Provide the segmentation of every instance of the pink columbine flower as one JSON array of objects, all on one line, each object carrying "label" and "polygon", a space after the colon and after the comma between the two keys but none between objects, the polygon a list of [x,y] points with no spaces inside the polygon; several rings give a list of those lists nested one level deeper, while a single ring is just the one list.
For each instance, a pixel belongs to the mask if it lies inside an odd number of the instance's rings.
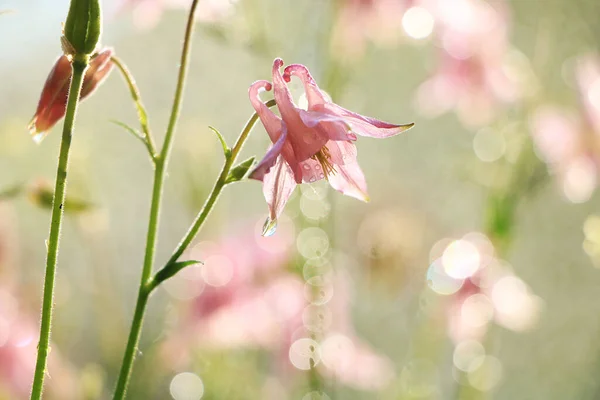
[{"label": "pink columbine flower", "polygon": [[[34,141],[39,142],[44,138],[49,130],[65,115],[69,88],[72,71],[70,60],[67,56],[63,55],[58,58],[47,79],[43,88],[35,114],[30,123],[28,128],[33,137]],[[106,77],[111,70],[113,66],[111,59],[113,53],[112,49],[104,49],[93,57],[85,74],[80,96],[81,101],[89,96]]]},{"label": "pink columbine flower", "polygon": [[[273,145],[249,177],[263,182],[263,191],[270,210],[269,220],[275,221],[282,211],[289,197],[298,183],[312,183],[325,178],[333,188],[347,195],[368,202],[367,186],[364,175],[357,161],[357,153],[354,142],[357,138],[356,134],[376,138],[384,138],[396,135],[410,128],[415,124],[396,125],[360,115],[343,108],[327,99],[326,95],[321,91],[304,65],[294,64],[287,66],[282,76],[280,69],[283,65],[283,60],[276,58],[273,65],[273,83],[263,80],[253,83],[249,89],[250,100],[272,141]],[[287,85],[293,75],[299,77],[303,82],[308,102],[308,110],[300,109],[293,101]],[[273,113],[259,98],[259,91],[273,89],[275,98],[281,117]]]}]

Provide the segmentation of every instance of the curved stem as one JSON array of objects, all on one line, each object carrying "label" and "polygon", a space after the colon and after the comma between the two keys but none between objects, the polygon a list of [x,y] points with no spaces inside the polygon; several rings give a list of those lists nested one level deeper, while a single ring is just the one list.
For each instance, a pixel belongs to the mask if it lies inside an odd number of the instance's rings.
[{"label": "curved stem", "polygon": [[73,62],[72,67],[73,71],[68,98],[58,162],[55,185],[49,237],[47,244],[47,252],[40,334],[35,371],[31,395],[31,400],[39,400],[42,396],[48,354],[49,350],[55,279],[63,212],[63,206],[66,194],[68,160],[75,120],[84,74],[88,64],[88,56],[81,58],[76,58]]},{"label": "curved stem", "polygon": [[[245,126],[231,151],[231,155],[226,161],[209,197],[206,201],[201,210],[183,238],[164,267],[166,268],[175,263],[187,248],[195,237],[210,213],[223,188],[226,184],[227,177],[254,125],[258,119],[258,114],[254,113]],[[153,289],[162,282],[153,279],[149,286]],[[274,100],[271,100],[266,103],[266,107],[272,107],[276,104]]]},{"label": "curved stem", "polygon": [[151,291],[148,284],[151,277],[154,261],[159,217],[162,198],[162,189],[164,181],[164,173],[167,166],[175,128],[178,117],[185,84],[195,16],[198,0],[193,0],[189,11],[184,40],[178,78],[172,110],[163,146],[160,155],[154,158],[156,164],[146,244],[145,257],[138,292],[135,311],[113,399],[124,399],[126,394],[141,333],[146,305]]},{"label": "curved stem", "polygon": [[139,121],[144,135],[144,142],[152,159],[156,159],[157,153],[155,143],[149,127],[147,112],[141,100],[141,96],[138,88],[132,75],[123,62],[117,57],[113,55],[110,60],[116,65],[127,84],[132,98],[135,104],[138,114]]}]

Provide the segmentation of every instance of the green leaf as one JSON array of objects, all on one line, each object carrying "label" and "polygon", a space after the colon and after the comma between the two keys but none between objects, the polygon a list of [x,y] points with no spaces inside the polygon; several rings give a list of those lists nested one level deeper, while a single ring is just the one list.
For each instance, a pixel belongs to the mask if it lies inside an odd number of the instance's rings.
[{"label": "green leaf", "polygon": [[116,125],[121,127],[130,133],[134,136],[139,140],[141,140],[145,145],[146,141],[146,140],[144,136],[138,131],[127,124],[123,122],[116,120],[110,120],[110,122]]},{"label": "green leaf", "polygon": [[159,271],[156,274],[153,281],[153,288],[158,286],[159,284],[175,275],[180,271],[188,266],[199,264],[205,264],[201,261],[195,260],[188,260],[184,261],[181,261],[168,264]]},{"label": "green leaf", "polygon": [[254,155],[231,169],[225,182],[226,184],[236,182],[241,180],[245,177],[249,170],[252,166],[255,160]]},{"label": "green leaf", "polygon": [[209,126],[209,130],[210,128],[216,135],[222,146],[223,151],[226,159],[227,160],[230,158],[231,154],[231,150],[228,146],[224,138],[220,132],[215,128],[211,126]]}]

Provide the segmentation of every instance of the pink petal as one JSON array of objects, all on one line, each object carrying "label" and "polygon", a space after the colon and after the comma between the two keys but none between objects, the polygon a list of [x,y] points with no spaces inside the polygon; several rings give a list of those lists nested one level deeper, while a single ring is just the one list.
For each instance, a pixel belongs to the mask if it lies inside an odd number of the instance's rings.
[{"label": "pink petal", "polygon": [[361,115],[350,111],[334,103],[327,103],[323,105],[315,107],[315,111],[319,111],[337,116],[345,119],[348,124],[352,127],[352,131],[362,136],[378,138],[385,138],[393,136],[403,132],[413,127],[414,123],[399,125],[389,123]]},{"label": "pink petal", "polygon": [[330,157],[331,161],[334,165],[342,165],[356,163],[357,161],[357,152],[356,147],[353,142],[347,141],[329,141],[326,146],[329,152]]},{"label": "pink petal", "polygon": [[255,179],[263,182],[264,177],[275,163],[280,155],[284,146],[287,136],[287,130],[284,123],[282,124],[282,128],[280,136],[276,143],[271,147],[263,158],[254,169],[249,176],[250,179]]},{"label": "pink petal", "polygon": [[272,142],[276,143],[280,136],[280,134],[283,128],[283,123],[280,117],[273,113],[262,101],[259,96],[260,92],[265,90],[269,92],[272,88],[271,83],[265,80],[259,80],[252,84],[249,89],[249,95],[252,105],[259,117]]},{"label": "pink petal", "polygon": [[286,83],[281,74],[280,69],[283,64],[282,60],[278,58],[274,60],[273,69],[273,86],[274,96],[280,113],[288,128],[288,140],[298,161],[302,161],[311,157],[321,149],[325,145],[328,140],[326,133],[320,129],[311,129],[304,124],[299,113],[300,111],[293,102],[291,95]]},{"label": "pink petal", "polygon": [[329,175],[328,179],[331,186],[335,189],[348,196],[367,202],[369,201],[366,182],[364,175],[357,161],[356,162],[343,165],[336,165],[335,170],[335,174]]},{"label": "pink petal", "polygon": [[311,111],[299,110],[300,117],[305,125],[309,127],[314,127],[320,130],[324,136],[328,137],[329,140],[355,140],[357,139],[356,135],[352,133],[352,127],[347,123],[345,119],[338,116],[316,111]]},{"label": "pink petal", "polygon": [[263,193],[269,207],[270,215],[270,220],[276,220],[283,210],[289,198],[296,186],[296,183],[292,169],[290,167],[281,156],[277,160],[275,167],[270,170],[264,177],[263,182]]},{"label": "pink petal", "polygon": [[308,159],[300,162],[302,175],[302,182],[307,183],[313,183],[317,181],[325,178],[325,175],[323,171],[322,167],[319,162],[313,159]]},{"label": "pink petal", "polygon": [[301,79],[304,86],[306,95],[310,109],[318,105],[322,105],[328,102],[325,95],[318,86],[311,75],[307,67],[301,64],[291,64],[285,68],[283,77],[288,83],[291,79],[291,76],[296,76]]}]

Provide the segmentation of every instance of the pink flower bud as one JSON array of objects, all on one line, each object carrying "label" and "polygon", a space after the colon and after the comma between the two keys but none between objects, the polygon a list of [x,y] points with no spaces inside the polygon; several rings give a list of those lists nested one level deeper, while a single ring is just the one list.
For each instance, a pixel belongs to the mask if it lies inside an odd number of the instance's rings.
[{"label": "pink flower bud", "polygon": [[[38,143],[44,138],[49,130],[65,115],[68,95],[72,73],[71,64],[67,56],[63,55],[58,58],[47,79],[41,94],[35,114],[30,123],[28,128],[33,137],[34,141]],[[93,57],[85,74],[80,96],[81,101],[91,94],[95,89],[105,78],[113,67],[111,59],[112,53],[112,49],[104,49]]]}]

